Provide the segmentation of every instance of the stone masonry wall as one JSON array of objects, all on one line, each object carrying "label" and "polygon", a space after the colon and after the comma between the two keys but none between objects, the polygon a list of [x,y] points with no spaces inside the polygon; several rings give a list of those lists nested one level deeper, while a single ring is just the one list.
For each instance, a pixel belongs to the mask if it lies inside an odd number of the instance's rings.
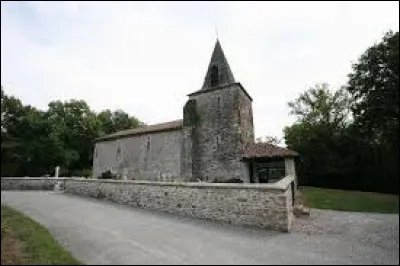
[{"label": "stone masonry wall", "polygon": [[93,177],[97,178],[105,171],[110,170],[115,173],[124,176],[128,179],[162,181],[176,180],[180,178],[180,163],[181,143],[182,131],[180,129],[172,131],[151,133],[123,138],[115,140],[96,142],[93,161]]},{"label": "stone masonry wall", "polygon": [[52,178],[34,177],[24,178],[12,178],[2,177],[1,180],[1,190],[53,190],[54,186],[55,186],[56,182],[64,182],[65,178],[57,178],[59,179]]},{"label": "stone masonry wall", "polygon": [[222,88],[190,96],[190,100],[196,100],[196,113],[198,118],[195,125],[194,136],[194,141],[196,144],[193,161],[193,176],[202,180],[211,182],[216,181],[218,182],[233,178],[243,179],[243,163],[240,161],[243,155],[243,143],[254,140],[253,124],[252,120],[251,101],[242,91],[239,84],[232,84]]},{"label": "stone masonry wall", "polygon": [[76,179],[66,181],[65,192],[109,200],[133,206],[159,210],[184,216],[250,226],[287,232],[291,230],[292,218],[291,193],[290,186],[291,178],[287,177],[279,183],[260,185],[250,184],[246,185],[230,184],[184,183],[137,181],[114,181]]},{"label": "stone masonry wall", "polygon": [[62,181],[65,192],[83,196],[105,199],[132,206],[158,210],[179,215],[240,225],[290,232],[293,218],[293,213],[291,185],[293,178],[289,176],[274,184],[232,184],[186,183],[166,182],[107,180],[72,178],[1,178],[1,190],[24,190],[28,189],[39,190],[47,190],[52,189],[57,181]]},{"label": "stone masonry wall", "polygon": [[197,147],[195,137],[195,126],[198,120],[198,116],[196,110],[196,101],[193,99],[187,101],[183,109],[183,125],[182,132],[181,153],[181,157],[180,161],[181,169],[180,173],[182,180],[188,182],[193,181],[197,181],[193,174],[194,165],[193,167],[193,161],[196,161],[196,151]]},{"label": "stone masonry wall", "polygon": [[243,91],[239,89],[238,92],[238,105],[237,109],[238,115],[238,119],[240,128],[241,140],[245,143],[252,143],[255,141],[254,134],[253,116],[252,105],[252,101]]}]

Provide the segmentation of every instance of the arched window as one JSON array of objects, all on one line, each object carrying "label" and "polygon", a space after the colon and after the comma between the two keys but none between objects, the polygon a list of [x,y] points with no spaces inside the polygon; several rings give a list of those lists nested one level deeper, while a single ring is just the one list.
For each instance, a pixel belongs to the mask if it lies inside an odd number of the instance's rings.
[{"label": "arched window", "polygon": [[217,65],[216,67],[215,65],[211,67],[211,73],[210,77],[211,81],[210,80],[211,86],[212,87],[213,87],[217,85],[218,83],[218,70]]}]

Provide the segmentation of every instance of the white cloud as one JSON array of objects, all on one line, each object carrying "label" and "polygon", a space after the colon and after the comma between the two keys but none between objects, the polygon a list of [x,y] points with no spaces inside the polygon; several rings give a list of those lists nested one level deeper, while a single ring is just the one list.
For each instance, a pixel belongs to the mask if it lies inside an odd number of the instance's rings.
[{"label": "white cloud", "polygon": [[1,2],[1,68],[2,84],[7,92],[21,98],[24,102],[44,109],[50,100],[77,98],[85,100],[96,110],[120,108],[148,123],[154,123],[181,118],[183,105],[187,99],[186,95],[201,87],[215,39],[214,28],[217,24],[221,43],[236,79],[242,83],[253,98],[254,120],[256,136],[269,135],[281,136],[284,125],[290,125],[293,120],[288,114],[287,102],[316,82],[328,82],[335,88],[345,83],[352,64],[367,47],[379,40],[388,29],[398,30],[399,13],[398,2],[226,2],[52,2]]}]

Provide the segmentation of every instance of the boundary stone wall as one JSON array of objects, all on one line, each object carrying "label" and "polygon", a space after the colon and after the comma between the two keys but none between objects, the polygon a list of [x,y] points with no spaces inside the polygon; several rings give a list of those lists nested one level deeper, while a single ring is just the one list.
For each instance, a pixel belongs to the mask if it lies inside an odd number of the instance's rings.
[{"label": "boundary stone wall", "polygon": [[57,182],[61,182],[64,183],[65,178],[60,178],[56,179],[56,178],[34,177],[14,178],[16,177],[2,177],[1,180],[1,190],[53,190]]},{"label": "boundary stone wall", "polygon": [[271,184],[241,184],[165,182],[87,179],[79,178],[1,178],[1,190],[52,190],[58,181],[62,181],[66,193],[108,200],[132,206],[158,210],[179,215],[240,225],[249,226],[286,232],[290,232],[293,219],[293,177],[287,176],[278,182]]}]

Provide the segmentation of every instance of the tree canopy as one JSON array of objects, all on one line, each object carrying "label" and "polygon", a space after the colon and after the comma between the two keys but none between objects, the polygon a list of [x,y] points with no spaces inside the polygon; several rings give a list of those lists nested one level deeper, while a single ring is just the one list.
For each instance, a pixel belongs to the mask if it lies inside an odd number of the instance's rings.
[{"label": "tree canopy", "polygon": [[301,159],[298,165],[300,184],[306,185],[398,193],[399,187],[399,78],[399,33],[388,32],[379,43],[372,46],[365,51],[354,65],[347,84],[335,91],[330,90],[328,84],[318,84],[300,95],[297,99],[288,103],[292,114],[297,118],[294,124],[284,129],[286,144],[301,154]]},{"label": "tree canopy", "polygon": [[57,101],[49,102],[47,111],[42,111],[28,105],[26,106],[17,98],[7,95],[1,86],[1,176],[33,176],[53,173],[55,165],[61,166],[62,175],[89,175],[92,164],[94,145],[94,140],[103,135],[126,129],[145,125],[136,118],[121,110],[112,111],[108,110],[97,113],[91,110],[87,103],[83,100]]}]

